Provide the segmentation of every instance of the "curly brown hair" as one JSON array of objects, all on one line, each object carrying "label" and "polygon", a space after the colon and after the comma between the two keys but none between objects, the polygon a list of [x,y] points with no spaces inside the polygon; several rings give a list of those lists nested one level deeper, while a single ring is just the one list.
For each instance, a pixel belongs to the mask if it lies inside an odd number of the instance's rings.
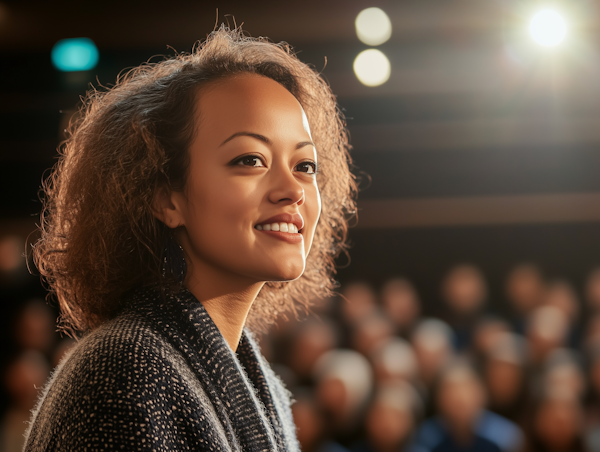
[{"label": "curly brown hair", "polygon": [[276,80],[295,96],[306,112],[320,162],[320,172],[317,177],[322,199],[322,211],[304,273],[298,280],[287,282],[268,282],[262,289],[249,314],[247,325],[257,331],[274,320],[278,314],[303,307],[308,310],[312,300],[331,295],[336,283],[331,277],[336,256],[347,249],[348,220],[355,214],[356,181],[350,170],[349,144],[343,116],[328,85],[316,71],[299,60],[287,43],[274,44],[263,38],[246,37],[240,30],[221,26],[189,52],[155,63],[146,63],[119,77],[113,87],[89,90],[84,99],[77,119],[70,124],[68,138],[59,149],[59,160],[43,184],[44,197],[40,226],[41,237],[32,248],[34,261],[49,289],[57,297],[61,310],[60,329],[71,334],[95,328],[118,313],[127,294],[139,287],[153,284],[176,289],[176,282],[161,273],[161,261],[170,230],[152,214],[152,202],[158,188],[181,191],[185,186],[189,159],[188,148],[193,137],[196,94],[207,83],[242,73],[258,74]]}]

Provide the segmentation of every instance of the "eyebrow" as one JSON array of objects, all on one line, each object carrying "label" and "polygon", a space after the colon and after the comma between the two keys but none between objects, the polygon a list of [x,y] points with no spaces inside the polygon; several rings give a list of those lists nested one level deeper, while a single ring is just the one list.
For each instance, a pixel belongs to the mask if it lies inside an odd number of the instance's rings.
[{"label": "eyebrow", "polygon": [[[241,136],[246,136],[254,138],[268,145],[273,145],[272,141],[266,136],[255,133],[244,131],[240,131],[242,132],[237,132],[233,134],[221,143],[219,146],[220,147],[224,145],[235,138]],[[306,146],[311,146],[315,147],[315,144],[311,141],[303,141],[296,144],[296,150]]]}]

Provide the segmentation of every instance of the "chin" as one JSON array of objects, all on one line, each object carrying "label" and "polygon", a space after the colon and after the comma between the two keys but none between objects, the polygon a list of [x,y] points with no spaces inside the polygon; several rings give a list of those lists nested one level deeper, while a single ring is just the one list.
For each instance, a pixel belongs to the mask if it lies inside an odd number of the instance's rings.
[{"label": "chin", "polygon": [[270,275],[267,280],[271,282],[283,282],[296,280],[301,277],[304,272],[304,265],[297,267],[291,266],[285,269],[279,269]]}]

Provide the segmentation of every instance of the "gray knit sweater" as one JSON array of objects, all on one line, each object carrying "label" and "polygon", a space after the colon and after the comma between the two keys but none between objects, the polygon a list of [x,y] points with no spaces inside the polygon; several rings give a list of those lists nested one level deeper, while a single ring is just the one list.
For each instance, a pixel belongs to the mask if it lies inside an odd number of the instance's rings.
[{"label": "gray knit sweater", "polygon": [[250,333],[245,329],[236,354],[227,344],[201,303],[186,289],[176,296],[170,295],[166,304],[155,289],[144,289],[133,296],[122,314],[84,337],[69,356],[59,365],[47,385],[35,410],[27,434],[25,451],[95,451],[102,450],[157,451],[299,451],[290,409],[289,393],[264,359]]}]

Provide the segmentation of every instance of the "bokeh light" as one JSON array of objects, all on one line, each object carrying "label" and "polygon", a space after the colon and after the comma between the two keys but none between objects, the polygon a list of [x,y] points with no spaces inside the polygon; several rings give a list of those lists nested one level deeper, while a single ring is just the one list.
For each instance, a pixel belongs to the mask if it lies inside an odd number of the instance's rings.
[{"label": "bokeh light", "polygon": [[548,9],[544,9],[535,14],[530,23],[529,30],[532,37],[537,43],[543,46],[550,47],[556,46],[565,39],[566,31],[566,24],[562,16],[555,11]]},{"label": "bokeh light", "polygon": [[89,70],[95,67],[99,59],[99,53],[97,47],[91,39],[87,38],[74,38],[70,39],[64,39],[56,43],[53,48],[51,54],[52,61],[54,65],[58,70],[67,72],[76,71],[82,71]]},{"label": "bokeh light", "polygon": [[368,49],[358,54],[354,62],[354,71],[360,82],[367,86],[378,86],[384,83],[389,79],[391,72],[391,66],[387,57],[380,51],[376,49]]},{"label": "bokeh light", "polygon": [[391,37],[392,29],[391,21],[386,13],[379,8],[372,7],[364,10],[359,13],[356,19],[355,24],[357,36],[362,42],[368,45],[375,46],[379,45],[387,41]]}]

